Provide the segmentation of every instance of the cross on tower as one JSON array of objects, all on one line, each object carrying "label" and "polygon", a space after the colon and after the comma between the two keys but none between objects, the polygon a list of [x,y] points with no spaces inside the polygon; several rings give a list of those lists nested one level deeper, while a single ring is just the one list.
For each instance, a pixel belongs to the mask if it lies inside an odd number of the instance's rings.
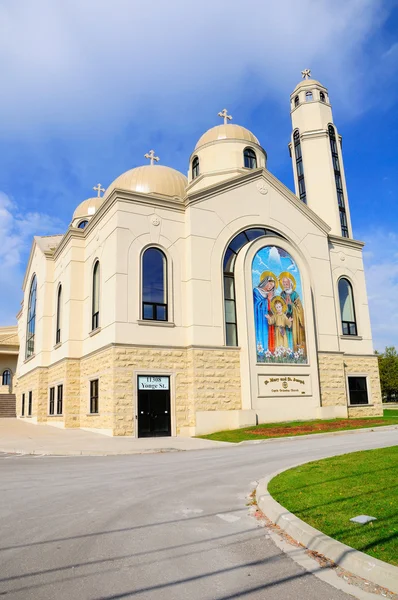
[{"label": "cross on tower", "polygon": [[309,69],[303,69],[305,70],[301,71],[302,77],[303,79],[307,79],[311,78],[311,70]]},{"label": "cross on tower", "polygon": [[101,184],[99,183],[98,182],[97,186],[93,187],[93,190],[97,191],[97,196],[100,197],[101,197],[101,192],[105,192],[105,189],[101,187]]},{"label": "cross on tower", "polygon": [[224,108],[223,110],[218,113],[218,117],[219,116],[224,119],[224,124],[225,126],[228,122],[228,120],[231,120],[233,116],[229,115],[227,109]]},{"label": "cross on tower", "polygon": [[154,150],[150,150],[150,152],[145,154],[144,157],[148,159],[150,159],[150,164],[153,165],[154,165],[154,161],[158,162],[159,161],[159,157],[155,156]]}]

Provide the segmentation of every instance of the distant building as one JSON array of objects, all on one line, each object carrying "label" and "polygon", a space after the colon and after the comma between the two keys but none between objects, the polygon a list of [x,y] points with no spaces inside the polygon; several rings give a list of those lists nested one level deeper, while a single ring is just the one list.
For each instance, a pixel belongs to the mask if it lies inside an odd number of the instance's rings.
[{"label": "distant building", "polygon": [[0,418],[11,417],[16,417],[16,402],[15,393],[16,375],[19,347],[19,341],[18,339],[17,326],[11,327],[0,327],[0,414]]},{"label": "distant building", "polygon": [[267,154],[253,133],[233,123],[225,108],[219,115],[225,122],[208,130],[198,141],[189,160],[188,178],[172,168],[158,165],[153,150],[145,156],[151,163],[131,170],[114,179],[101,198],[102,186],[96,186],[97,196],[78,204],[65,235],[35,237],[24,281],[24,298],[18,321],[21,350],[18,366],[18,416],[60,426],[89,428],[113,435],[155,436],[160,435],[194,435],[263,422],[382,414],[377,360],[373,350],[362,256],[363,244],[353,238],[343,162],[341,138],[333,120],[328,90],[306,72],[290,97],[292,132],[290,145],[296,191],[295,195],[267,170]]}]

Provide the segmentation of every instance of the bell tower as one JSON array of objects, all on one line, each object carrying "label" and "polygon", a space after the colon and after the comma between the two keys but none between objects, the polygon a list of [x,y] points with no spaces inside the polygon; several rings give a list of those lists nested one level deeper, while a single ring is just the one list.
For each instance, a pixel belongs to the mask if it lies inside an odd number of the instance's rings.
[{"label": "bell tower", "polygon": [[352,233],[342,154],[342,139],[334,125],[331,105],[327,89],[318,81],[311,79],[311,73],[309,69],[305,69],[302,73],[303,79],[296,87],[290,97],[292,125],[292,134],[289,146],[292,159],[296,195],[304,202],[331,227],[331,233],[339,236],[352,238]]}]

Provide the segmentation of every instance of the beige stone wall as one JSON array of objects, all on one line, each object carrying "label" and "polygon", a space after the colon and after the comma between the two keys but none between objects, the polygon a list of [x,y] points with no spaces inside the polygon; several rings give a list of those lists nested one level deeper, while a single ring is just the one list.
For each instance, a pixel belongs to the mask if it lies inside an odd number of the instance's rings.
[{"label": "beige stone wall", "polygon": [[25,393],[25,416],[27,416],[29,396],[29,391],[32,391],[32,417],[36,417],[38,422],[43,422],[47,420],[47,392],[48,370],[49,369],[40,367],[33,370],[24,376],[20,377],[18,380],[16,391],[16,396],[17,416],[21,416],[21,404],[22,394]]},{"label": "beige stone wall", "polygon": [[376,356],[369,355],[371,356],[344,356],[344,362],[346,366],[346,374],[363,374],[368,376],[368,381],[370,385],[370,390],[368,390],[370,406],[365,405],[363,406],[349,407],[348,412],[350,417],[373,416],[382,416],[383,413],[379,374],[378,361]]},{"label": "beige stone wall", "polygon": [[379,416],[383,415],[377,356],[348,356],[342,353],[319,353],[318,356],[322,406],[344,406],[348,405],[347,376],[351,374],[360,374],[367,375],[370,386],[369,395],[369,399],[370,405],[366,405],[353,407],[348,407],[348,417],[375,416]]},{"label": "beige stone wall", "polygon": [[346,406],[347,402],[343,354],[339,353],[318,353],[319,374],[321,394],[321,402],[322,406]]},{"label": "beige stone wall", "polygon": [[[66,427],[80,427],[80,360],[66,359],[60,361],[48,368],[47,392],[45,410],[47,416],[49,421],[54,422],[63,421]],[[56,415],[48,416],[49,388],[53,386],[55,387],[61,383],[63,386],[63,417]],[[55,402],[58,400],[55,395]]]},{"label": "beige stone wall", "polygon": [[[112,346],[93,354],[81,360],[80,371],[80,396],[79,401],[80,427],[114,430],[114,408],[118,403],[118,399],[114,384],[115,358],[115,350]],[[90,414],[90,380],[99,379],[99,414]]]}]

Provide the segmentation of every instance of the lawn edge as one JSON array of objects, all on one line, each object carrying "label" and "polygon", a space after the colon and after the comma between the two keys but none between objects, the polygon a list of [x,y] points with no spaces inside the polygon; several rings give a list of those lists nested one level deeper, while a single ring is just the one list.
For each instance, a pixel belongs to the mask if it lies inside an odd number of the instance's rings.
[{"label": "lawn edge", "polygon": [[336,540],[319,531],[300,519],[281,505],[273,498],[268,490],[268,484],[276,476],[286,471],[314,461],[303,461],[283,468],[260,480],[256,489],[256,499],[258,507],[271,521],[295,540],[310,550],[318,552],[341,567],[357,576],[383,587],[394,593],[398,593],[398,567],[370,556]]}]

